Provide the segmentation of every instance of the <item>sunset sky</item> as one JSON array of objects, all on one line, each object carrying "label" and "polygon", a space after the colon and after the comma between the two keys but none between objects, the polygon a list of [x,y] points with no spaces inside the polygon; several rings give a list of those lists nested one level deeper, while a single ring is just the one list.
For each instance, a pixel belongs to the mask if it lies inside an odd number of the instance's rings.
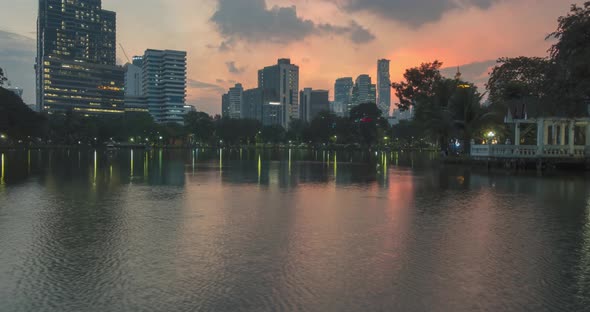
[{"label": "sunset sky", "polygon": [[[141,55],[146,48],[187,50],[188,54],[188,102],[200,110],[215,114],[220,112],[221,93],[236,82],[242,82],[245,88],[256,87],[256,74],[258,69],[275,63],[278,58],[291,58],[292,62],[300,66],[300,88],[311,87],[318,89],[329,89],[331,98],[335,78],[368,73],[376,80],[376,63],[379,58],[391,59],[392,80],[400,80],[404,69],[439,58],[449,68],[443,72],[451,77],[459,64],[465,77],[481,86],[487,79],[487,73],[497,58],[505,56],[544,56],[550,44],[544,37],[556,28],[556,18],[567,13],[571,4],[583,2],[570,0],[103,0],[103,8],[117,12],[117,41],[124,46],[128,56]],[[0,67],[4,68],[9,79],[25,89],[25,102],[34,103],[34,64],[37,9],[37,0],[19,0],[0,4]],[[126,58],[118,48],[118,61],[123,64]]]}]

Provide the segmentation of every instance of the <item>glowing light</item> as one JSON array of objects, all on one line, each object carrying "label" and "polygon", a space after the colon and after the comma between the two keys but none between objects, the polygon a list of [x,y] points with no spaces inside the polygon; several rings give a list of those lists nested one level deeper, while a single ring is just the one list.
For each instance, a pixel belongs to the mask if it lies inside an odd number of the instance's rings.
[{"label": "glowing light", "polygon": [[223,151],[224,150],[220,149],[219,158],[219,167],[220,173],[222,172],[223,162]]},{"label": "glowing light", "polygon": [[337,152],[335,152],[334,157],[334,177],[336,180],[337,176],[338,165],[337,160]]},{"label": "glowing light", "polygon": [[5,156],[3,152],[1,155],[1,169],[0,180],[0,184],[2,185],[4,184],[5,172]]},{"label": "glowing light", "polygon": [[258,182],[260,185],[261,179],[261,157],[259,154],[258,163]]},{"label": "glowing light", "polygon": [[93,180],[94,184],[96,184],[97,176],[97,165],[98,167],[97,160],[97,152],[95,149],[94,154],[94,169]]},{"label": "glowing light", "polygon": [[133,149],[131,149],[130,162],[130,176],[133,177],[134,175],[134,153]]}]

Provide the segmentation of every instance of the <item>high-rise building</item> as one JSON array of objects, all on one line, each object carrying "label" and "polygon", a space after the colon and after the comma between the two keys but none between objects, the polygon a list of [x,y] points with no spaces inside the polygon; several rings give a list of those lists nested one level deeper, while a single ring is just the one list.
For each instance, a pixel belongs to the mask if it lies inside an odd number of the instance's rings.
[{"label": "high-rise building", "polygon": [[279,102],[266,101],[263,105],[263,115],[262,122],[264,126],[279,125],[283,126],[284,117],[283,115],[285,111],[284,105]]},{"label": "high-rise building", "polygon": [[343,115],[347,115],[349,111],[352,107],[352,101],[353,79],[352,77],[338,78],[335,83],[334,93],[335,111],[338,110],[336,113]]},{"label": "high-rise building", "polygon": [[[299,67],[291,63],[289,59],[279,59],[277,65],[266,67],[258,71],[258,87],[273,98],[269,98],[269,102],[280,103],[283,111],[280,117],[282,118],[280,125],[287,128],[291,120],[299,118]],[[271,108],[276,109],[276,104]]]},{"label": "high-rise building", "polygon": [[243,92],[244,90],[242,84],[237,83],[233,88],[230,88],[228,93],[229,99],[229,117],[231,118],[238,119],[242,118],[241,110],[243,103]]},{"label": "high-rise building", "polygon": [[360,75],[356,79],[352,94],[352,105],[354,106],[365,103],[376,103],[376,85],[372,83],[371,77],[368,75]]},{"label": "high-rise building", "polygon": [[183,51],[165,50],[157,50],[147,49],[143,57],[142,72],[142,92],[148,106],[150,113],[156,122],[161,123],[166,123],[170,122],[183,123],[184,121],[186,94],[186,84],[187,80],[186,73],[186,59],[187,53]]},{"label": "high-rise building", "polygon": [[229,118],[230,116],[230,108],[229,95],[230,94],[226,93],[222,95],[222,117],[225,118]]},{"label": "high-rise building", "polygon": [[259,88],[255,88],[253,89],[245,90],[243,93],[243,98],[241,112],[241,118],[246,119],[254,119],[262,121],[262,111],[264,100],[264,92]]},{"label": "high-rise building", "polygon": [[377,83],[378,93],[377,103],[379,108],[382,112],[384,117],[388,117],[390,112],[391,104],[391,90],[390,65],[390,60],[382,59],[378,61]]},{"label": "high-rise building", "polygon": [[143,95],[142,87],[143,79],[143,56],[134,56],[132,63],[128,63],[124,66],[125,70],[125,77],[124,84],[125,88],[124,99],[126,112],[150,112],[146,100],[146,99]]},{"label": "high-rise building", "polygon": [[143,63],[143,56],[134,56],[132,63],[128,63],[124,66],[125,68],[125,97],[138,97],[142,95],[142,89],[143,73],[142,69]]},{"label": "high-rise building", "polygon": [[300,107],[301,119],[306,122],[311,122],[321,111],[330,111],[329,91],[325,90],[314,90],[311,88],[306,88],[300,92]]},{"label": "high-rise building", "polygon": [[123,92],[124,69],[116,64],[116,13],[102,9],[101,0],[39,0],[39,6],[37,26],[37,49],[36,66],[37,104],[40,110],[52,112],[62,112],[71,110],[87,114],[114,113],[123,113]]}]

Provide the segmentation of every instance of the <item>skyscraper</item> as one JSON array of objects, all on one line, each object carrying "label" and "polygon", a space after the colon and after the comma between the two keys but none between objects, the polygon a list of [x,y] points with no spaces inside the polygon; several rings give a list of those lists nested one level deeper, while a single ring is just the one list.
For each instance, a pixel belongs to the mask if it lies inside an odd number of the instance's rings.
[{"label": "skyscraper", "polygon": [[262,121],[262,110],[264,99],[264,95],[263,91],[259,88],[256,88],[247,90],[243,91],[243,96],[241,112],[241,118],[248,119],[254,119]]},{"label": "skyscraper", "polygon": [[334,101],[335,111],[343,115],[347,115],[349,111],[352,106],[352,99],[353,81],[352,77],[346,77],[344,78],[340,78],[336,80],[334,90]]},{"label": "skyscraper", "polygon": [[352,94],[352,105],[354,106],[365,103],[376,103],[376,86],[372,82],[370,75],[360,75],[356,79]]},{"label": "skyscraper", "polygon": [[230,94],[226,93],[222,95],[222,117],[225,118],[229,118],[230,116],[230,110],[229,95]]},{"label": "skyscraper", "polygon": [[143,56],[134,56],[132,63],[128,63],[124,66],[125,72],[125,78],[124,82],[125,90],[124,94],[125,110],[127,112],[149,112],[145,96],[144,98],[142,89],[143,77]]},{"label": "skyscraper", "polygon": [[258,87],[264,91],[268,95],[273,97],[268,100],[274,104],[276,110],[276,103],[280,104],[283,111],[280,117],[282,119],[280,124],[285,128],[287,128],[291,119],[299,119],[299,101],[298,97],[299,87],[299,67],[291,63],[289,59],[279,59],[277,65],[266,67],[258,71]]},{"label": "skyscraper", "polygon": [[37,26],[37,49],[36,66],[37,104],[40,110],[52,112],[61,112],[71,110],[87,114],[106,113],[123,113],[123,92],[124,69],[116,64],[116,13],[102,9],[100,0],[39,0],[39,8]]},{"label": "skyscraper", "polygon": [[142,72],[142,92],[148,106],[150,113],[156,122],[161,123],[166,123],[170,122],[183,123],[184,121],[186,94],[186,52],[182,51],[164,50],[157,50],[147,49],[143,57]]},{"label": "skyscraper", "polygon": [[390,67],[390,60],[382,59],[378,61],[377,83],[378,93],[377,103],[379,108],[382,112],[384,117],[388,117],[389,115],[391,104],[391,90]]},{"label": "skyscraper", "polygon": [[311,88],[306,88],[300,92],[300,107],[301,119],[306,122],[311,122],[322,111],[330,111],[329,91],[325,90],[314,90]]},{"label": "skyscraper", "polygon": [[233,88],[230,88],[228,93],[229,99],[229,117],[231,118],[238,119],[242,118],[241,111],[243,103],[243,92],[244,90],[242,84],[237,83]]}]

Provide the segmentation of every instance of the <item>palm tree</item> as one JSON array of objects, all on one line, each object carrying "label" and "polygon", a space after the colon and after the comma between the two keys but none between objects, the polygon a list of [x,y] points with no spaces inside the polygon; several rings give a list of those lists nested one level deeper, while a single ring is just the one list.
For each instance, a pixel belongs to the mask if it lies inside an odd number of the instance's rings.
[{"label": "palm tree", "polygon": [[453,117],[453,126],[457,131],[457,135],[462,138],[465,151],[469,151],[471,139],[475,139],[476,133],[481,133],[485,126],[489,125],[495,122],[498,117],[498,113],[483,107],[481,104],[485,94],[480,94],[477,89],[473,84],[460,84],[454,93],[449,104]]}]

